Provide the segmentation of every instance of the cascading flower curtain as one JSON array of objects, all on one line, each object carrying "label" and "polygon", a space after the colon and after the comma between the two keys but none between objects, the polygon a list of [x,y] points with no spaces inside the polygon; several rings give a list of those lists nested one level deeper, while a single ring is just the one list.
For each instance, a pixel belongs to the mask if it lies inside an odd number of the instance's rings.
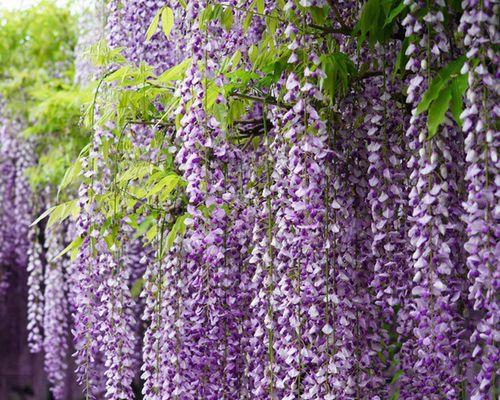
[{"label": "cascading flower curtain", "polygon": [[[346,399],[492,399],[498,397],[498,322],[499,252],[498,171],[498,5],[496,1],[431,1],[231,0],[110,0],[102,17],[106,22],[101,37],[90,28],[82,43],[95,42],[89,53],[99,65],[93,68],[77,54],[76,84],[96,83],[84,114],[90,138],[58,190],[30,191],[21,172],[39,161],[29,155],[37,139],[26,141],[16,134],[15,121],[2,117],[1,171],[0,255],[1,283],[9,264],[28,269],[28,339],[31,352],[44,351],[46,373],[56,400],[69,398],[66,380],[71,352],[80,389],[86,399]],[[38,204],[53,205],[62,191],[69,193],[66,208],[52,206],[49,221],[29,226],[41,211]],[[17,225],[8,224],[10,206],[15,208]]]}]

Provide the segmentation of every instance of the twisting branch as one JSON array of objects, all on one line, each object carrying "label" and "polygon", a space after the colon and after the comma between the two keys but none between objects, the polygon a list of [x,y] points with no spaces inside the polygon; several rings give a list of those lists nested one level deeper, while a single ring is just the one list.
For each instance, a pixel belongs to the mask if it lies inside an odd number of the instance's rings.
[{"label": "twisting branch", "polygon": [[343,29],[347,30],[347,29],[351,30],[345,23],[334,1],[335,0],[327,0],[327,2],[335,15],[335,16],[337,19],[337,20]]},{"label": "twisting branch", "polygon": [[336,28],[328,26],[325,26],[314,24],[307,25],[314,29],[322,31],[325,33],[332,34],[341,34],[349,36],[352,35],[352,28],[345,26],[346,27]]},{"label": "twisting branch", "polygon": [[383,74],[383,71],[367,71],[354,77],[355,82],[356,81],[359,81],[373,77],[380,76],[384,75]]},{"label": "twisting branch", "polygon": [[269,96],[263,97],[256,96],[244,94],[242,93],[234,92],[229,95],[231,97],[236,97],[249,100],[255,101],[260,103],[273,105],[287,109],[291,109],[293,106],[289,104],[285,103],[283,103],[279,101],[273,97]]},{"label": "twisting branch", "polygon": [[152,120],[148,121],[144,120],[130,120],[126,123],[133,125],[156,125],[159,127],[163,127],[163,128],[176,126],[175,125],[174,123],[164,122],[160,122],[157,120]]},{"label": "twisting branch", "polygon": [[378,76],[382,76],[383,75],[383,71],[368,71],[364,73],[360,75],[359,75],[358,79],[363,80],[361,79],[366,79],[372,77]]}]

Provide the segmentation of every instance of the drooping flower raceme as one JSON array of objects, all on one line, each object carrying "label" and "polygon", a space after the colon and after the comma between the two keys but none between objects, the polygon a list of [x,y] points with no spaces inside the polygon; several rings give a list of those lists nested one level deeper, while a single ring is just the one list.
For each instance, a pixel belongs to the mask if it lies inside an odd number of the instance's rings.
[{"label": "drooping flower raceme", "polygon": [[[450,220],[450,205],[455,194],[446,180],[453,166],[447,141],[447,131],[455,128],[444,127],[442,138],[432,142],[426,141],[427,131],[423,125],[424,120],[415,107],[412,111],[412,115],[407,133],[410,149],[415,152],[410,158],[409,167],[413,170],[410,177],[412,186],[409,198],[409,205],[412,212],[410,219],[411,227],[409,231],[410,242],[414,249],[412,259],[414,272],[412,293],[414,301],[414,310],[409,313],[415,322],[413,350],[416,360],[406,359],[409,369],[413,370],[414,376],[412,386],[404,389],[408,396],[416,396],[417,390],[419,395],[432,396],[444,395],[453,398],[458,396],[458,386],[460,378],[457,373],[454,346],[461,328],[457,301],[461,296],[460,290],[454,287],[453,280],[457,273],[452,262],[450,239],[455,232]],[[431,9],[416,1],[410,6],[412,11],[406,18],[407,35],[421,32],[422,38],[418,43],[411,44],[407,51],[411,58],[406,68],[414,73],[408,92],[407,102],[417,105],[422,92],[421,87],[431,81],[430,70],[436,56],[448,51],[449,45],[443,34],[443,15],[439,7]],[[417,17],[419,9],[424,9],[426,13],[422,20]]]},{"label": "drooping flower raceme", "polygon": [[30,232],[30,238],[32,245],[29,250],[28,257],[28,265],[27,267],[28,275],[28,344],[31,352],[36,353],[41,351],[43,341],[42,330],[44,307],[44,294],[42,285],[44,281],[44,266],[42,262],[42,248],[37,237],[38,229],[32,229]]},{"label": "drooping flower raceme", "polygon": [[498,194],[499,164],[497,151],[499,143],[499,134],[493,123],[498,116],[498,56],[492,46],[499,43],[500,39],[497,30],[496,2],[479,2],[465,1],[460,27],[463,34],[467,60],[461,72],[468,73],[469,87],[466,94],[466,107],[461,116],[463,123],[462,129],[465,136],[465,147],[467,167],[465,176],[468,194],[465,204],[465,216],[467,240],[465,247],[467,254],[468,279],[470,280],[469,297],[474,309],[480,313],[479,319],[475,324],[471,340],[473,348],[472,356],[477,360],[481,368],[473,388],[473,400],[486,399],[494,381],[498,366],[499,354],[497,343],[499,336],[498,326],[500,313],[496,294],[499,288],[500,277],[498,267],[498,245],[499,231]]},{"label": "drooping flower raceme", "polygon": [[69,329],[68,312],[68,289],[66,279],[67,259],[61,257],[54,260],[63,246],[64,235],[62,225],[51,229],[46,229],[45,234],[47,246],[47,264],[45,268],[45,304],[43,318],[44,337],[43,342],[45,368],[54,398],[60,400],[67,398],[68,394],[66,372],[68,368]]}]

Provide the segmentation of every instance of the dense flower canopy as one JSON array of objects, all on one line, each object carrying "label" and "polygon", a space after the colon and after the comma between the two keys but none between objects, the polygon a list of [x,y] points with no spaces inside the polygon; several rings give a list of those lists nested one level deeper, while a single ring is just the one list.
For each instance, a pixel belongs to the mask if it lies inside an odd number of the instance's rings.
[{"label": "dense flower canopy", "polygon": [[[500,257],[498,127],[499,66],[498,1],[350,0],[109,0],[79,19],[80,27],[69,40],[60,33],[34,78],[20,87],[15,86],[29,61],[0,56],[0,67],[8,64],[0,94],[0,295],[9,292],[9,277],[17,268],[27,271],[28,346],[31,352],[43,352],[46,374],[55,400],[72,399],[67,377],[74,372],[84,399],[326,399],[426,399],[492,399],[498,397]],[[34,54],[40,53],[29,36],[18,38],[5,28],[14,39],[4,54],[18,54],[26,42]]]}]

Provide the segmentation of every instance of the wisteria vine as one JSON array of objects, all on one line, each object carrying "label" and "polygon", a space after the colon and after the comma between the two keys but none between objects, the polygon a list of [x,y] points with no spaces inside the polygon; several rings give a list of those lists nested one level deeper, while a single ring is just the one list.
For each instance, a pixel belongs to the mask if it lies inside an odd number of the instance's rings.
[{"label": "wisteria vine", "polygon": [[[25,173],[43,161],[37,137],[24,139],[21,133],[31,122],[6,107],[10,98],[0,98],[0,295],[7,291],[12,268],[28,270],[28,343],[31,353],[43,352],[47,377],[55,400],[69,399],[69,367],[74,361],[76,378],[85,399],[328,399],[485,399],[498,397],[500,252],[498,131],[499,65],[498,2],[494,0],[435,1],[423,0],[386,1],[278,0],[113,0],[99,3],[98,13],[81,20],[86,24],[73,54],[76,69],[73,84],[81,88],[91,84],[92,94],[78,126],[88,129],[88,141],[58,184],[29,185]],[[96,66],[84,58],[86,51]]]}]

